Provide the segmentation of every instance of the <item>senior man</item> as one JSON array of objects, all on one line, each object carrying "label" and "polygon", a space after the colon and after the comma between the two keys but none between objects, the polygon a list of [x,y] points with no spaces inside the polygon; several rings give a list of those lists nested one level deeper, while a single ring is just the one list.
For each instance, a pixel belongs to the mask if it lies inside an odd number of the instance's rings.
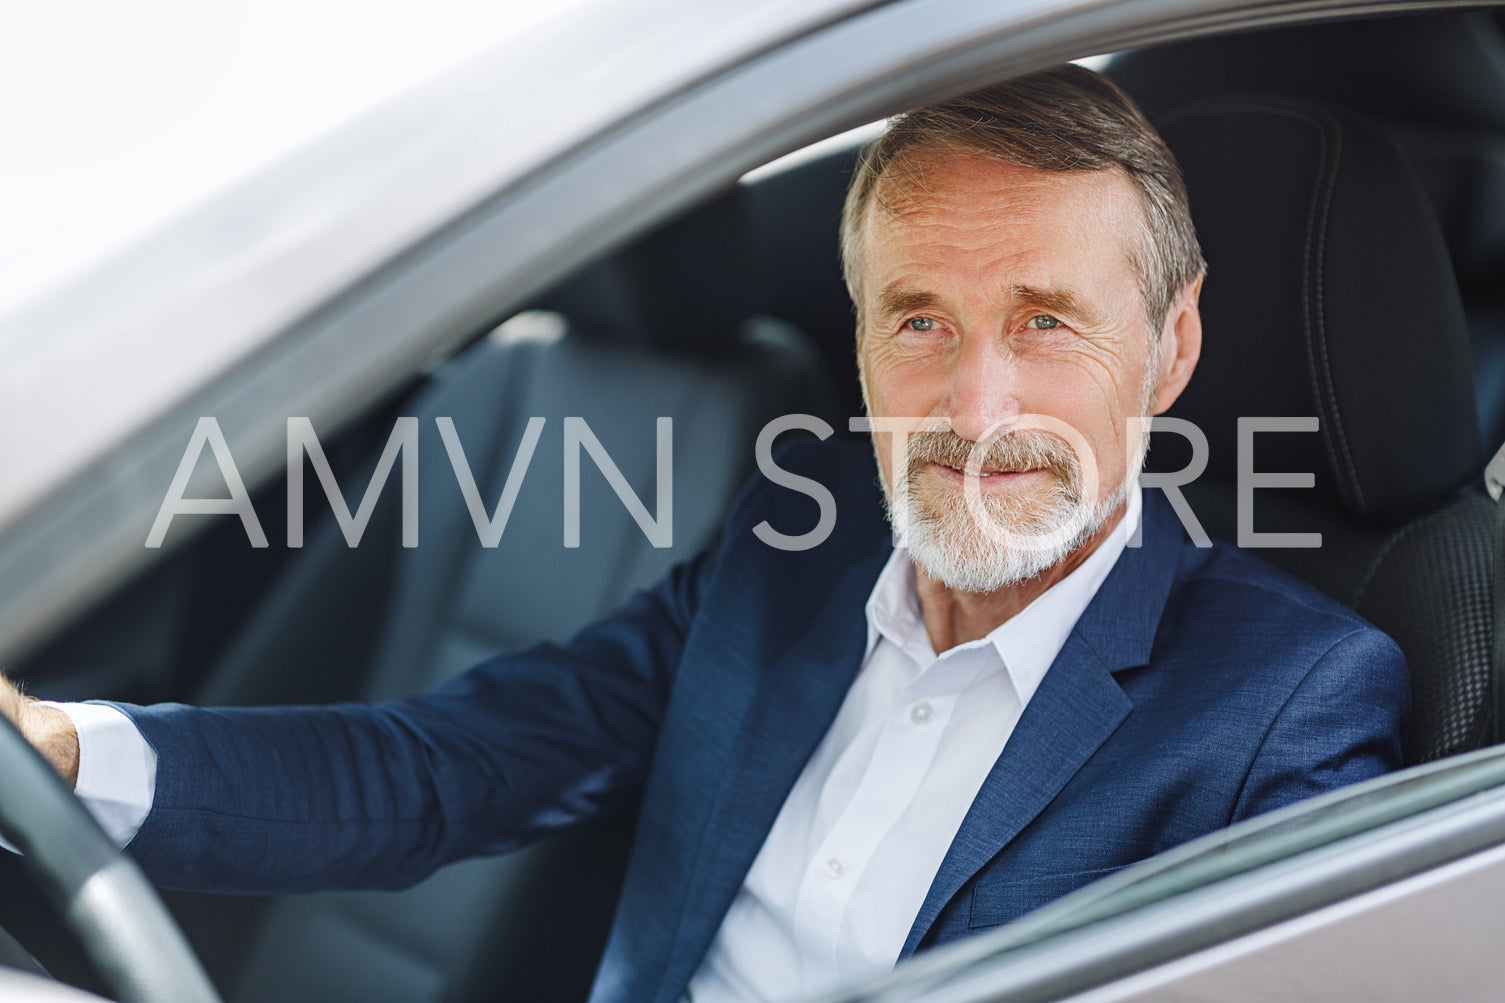
[{"label": "senior man", "polygon": [[781,453],[782,468],[828,486],[838,507],[837,530],[816,547],[766,545],[807,518],[808,498],[760,478],[741,497],[718,545],[571,642],[497,658],[422,696],[386,705],[254,710],[32,705],[7,692],[8,712],[66,776],[99,775],[106,755],[127,776],[87,791],[153,879],[170,886],[262,892],[406,885],[451,859],[503,849],[605,811],[641,805],[641,819],[616,922],[594,987],[597,1000],[785,999],[867,976],[918,950],[1003,922],[1112,870],[1231,822],[1398,766],[1408,690],[1404,659],[1391,641],[1349,611],[1232,547],[1194,548],[1165,500],[1136,485],[1147,439],[1141,417],[1168,409],[1193,373],[1202,337],[1197,303],[1204,269],[1175,160],[1133,104],[1102,77],[1064,66],[901,116],[866,152],[842,216],[842,253],[858,320],[857,355],[875,448],[827,443]]}]

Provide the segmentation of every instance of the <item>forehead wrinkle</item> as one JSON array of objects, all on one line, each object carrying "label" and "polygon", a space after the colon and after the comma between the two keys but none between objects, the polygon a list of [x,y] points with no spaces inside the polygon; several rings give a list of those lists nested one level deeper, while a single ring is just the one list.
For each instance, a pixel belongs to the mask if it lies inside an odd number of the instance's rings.
[{"label": "forehead wrinkle", "polygon": [[918,190],[912,185],[896,186],[902,193],[896,198],[875,198],[869,210],[870,218],[877,215],[880,226],[882,219],[914,226],[939,227],[951,230],[972,229],[1003,231],[1038,220],[1044,213],[1044,206],[1028,196],[1028,185],[998,191],[993,197],[943,190]]},{"label": "forehead wrinkle", "polygon": [[[882,287],[884,293],[913,290],[903,275],[915,264],[952,258],[958,252],[983,254],[987,257],[976,259],[979,273],[1018,272],[1035,255],[1031,249],[1016,246],[1013,234],[1034,224],[1043,214],[1043,208],[1031,203],[1002,206],[975,199],[955,199],[949,207],[939,198],[911,206],[902,216],[884,214],[873,220],[866,237],[869,271],[881,261],[887,266],[878,270],[901,273]],[[896,247],[888,238],[903,237]]]},{"label": "forehead wrinkle", "polygon": [[[1012,166],[988,154],[964,148],[950,148],[914,153],[908,150],[891,162],[875,183],[866,215],[871,219],[877,209],[892,219],[909,220],[941,210],[949,210],[965,216],[993,216],[1003,207],[1016,219],[1032,215],[1035,208],[1031,193],[1047,189],[1069,175],[1039,172]],[[958,192],[948,184],[933,185],[927,168],[944,169],[958,165],[984,165],[990,168],[1004,168],[1009,174],[1008,180],[997,182],[995,198],[978,198],[975,191]]]},{"label": "forehead wrinkle", "polygon": [[[1077,186],[1076,219],[1085,213],[1092,217],[1089,228],[1075,238],[1085,258],[1104,230],[1120,234],[1119,249],[1128,272],[1137,277],[1134,287],[1126,292],[1140,299],[1137,254],[1143,212],[1136,199],[1114,199],[1116,179],[1074,172],[1042,173],[1009,167],[990,158],[959,152],[916,158],[901,170],[880,176],[863,216],[865,270],[870,281],[889,277],[885,291],[904,286],[909,265],[948,258],[948,248],[958,252],[981,252],[988,259],[976,258],[980,292],[996,304],[1034,301],[1045,309],[1070,314],[1084,326],[1103,326],[1110,311],[1059,286],[1049,275],[1031,276],[1041,262],[1030,248],[1015,244],[1014,233],[1056,220],[1059,207],[1054,190],[1066,185]],[[957,183],[941,169],[971,160],[983,162],[988,169],[1004,168],[1006,178],[983,178],[982,190],[967,177]],[[868,301],[877,311],[912,309],[940,304],[938,295],[927,302],[912,299],[881,301],[870,291]],[[997,285],[983,277],[987,273],[1016,280]],[[906,234],[896,245],[888,241]]]}]

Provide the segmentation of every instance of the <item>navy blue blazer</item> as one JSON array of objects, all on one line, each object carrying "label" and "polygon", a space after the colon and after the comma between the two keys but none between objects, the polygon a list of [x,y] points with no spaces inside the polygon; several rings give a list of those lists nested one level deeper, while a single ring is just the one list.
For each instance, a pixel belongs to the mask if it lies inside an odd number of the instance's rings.
[{"label": "navy blue blazer", "polygon": [[[868,446],[834,442],[785,452],[781,465],[830,487],[839,505],[835,532],[824,544],[804,552],[784,552],[757,541],[751,529],[763,521],[791,536],[811,529],[818,515],[810,497],[758,478],[737,503],[720,543],[564,646],[542,645],[492,660],[421,696],[385,705],[231,710],[125,706],[158,754],[157,799],[130,850],[159,884],[208,890],[272,892],[409,885],[449,860],[506,849],[587,817],[641,803],[640,823],[614,927],[597,978],[594,999],[675,1001],[691,978],[802,767],[828,728],[860,664],[866,641],[864,605],[891,548]],[[1409,692],[1404,656],[1390,639],[1335,602],[1231,546],[1192,547],[1163,496],[1148,492],[1140,548],[1127,548],[1072,631],[972,804],[914,921],[902,955],[1007,921],[1113,870],[1231,822],[1398,767]]]}]

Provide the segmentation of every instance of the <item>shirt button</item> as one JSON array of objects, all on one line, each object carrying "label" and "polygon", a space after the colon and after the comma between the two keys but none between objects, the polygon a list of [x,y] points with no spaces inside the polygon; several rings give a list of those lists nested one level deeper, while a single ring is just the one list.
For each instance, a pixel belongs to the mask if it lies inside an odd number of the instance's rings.
[{"label": "shirt button", "polygon": [[836,857],[832,857],[827,860],[825,864],[825,872],[828,877],[833,880],[839,879],[843,874],[845,870],[845,866],[842,860]]},{"label": "shirt button", "polygon": [[917,724],[924,724],[930,720],[933,712],[932,707],[927,701],[920,701],[912,706],[910,715],[913,722]]}]

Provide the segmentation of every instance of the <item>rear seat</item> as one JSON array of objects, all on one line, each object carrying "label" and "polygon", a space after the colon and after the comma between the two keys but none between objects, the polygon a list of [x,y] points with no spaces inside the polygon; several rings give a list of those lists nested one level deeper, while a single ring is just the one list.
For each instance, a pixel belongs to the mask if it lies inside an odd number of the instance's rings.
[{"label": "rear seat", "polygon": [[[817,363],[801,335],[787,324],[745,316],[738,293],[740,238],[728,234],[707,245],[705,229],[737,221],[741,195],[734,192],[709,209],[641,243],[626,257],[594,269],[548,300],[562,312],[521,314],[439,371],[407,413],[420,418],[420,546],[398,554],[372,663],[356,696],[377,701],[419,690],[498,652],[539,639],[562,640],[713,541],[728,505],[753,469],[753,442],[766,421],[781,413],[823,410]],[[206,954],[242,958],[238,971],[221,970],[232,1000],[438,1000],[463,998],[578,999],[585,995],[608,924],[631,830],[631,819],[616,819],[504,857],[455,864],[405,893],[331,893],[276,901],[241,946],[209,945]],[[581,464],[581,546],[563,548],[563,418],[583,417],[651,515],[655,511],[656,417],[673,418],[673,546],[655,549],[587,456]],[[547,420],[499,547],[482,549],[433,421],[452,417],[486,507],[495,506],[529,420],[537,415]],[[250,628],[205,697],[222,704],[269,691],[254,679],[260,656],[286,647],[285,615],[268,615]],[[343,545],[330,525],[325,541],[310,541],[307,557],[339,553]],[[294,577],[316,583],[321,575],[304,566]],[[281,595],[275,607],[288,611],[297,600]],[[683,254],[686,237],[696,240],[692,261]]]}]

